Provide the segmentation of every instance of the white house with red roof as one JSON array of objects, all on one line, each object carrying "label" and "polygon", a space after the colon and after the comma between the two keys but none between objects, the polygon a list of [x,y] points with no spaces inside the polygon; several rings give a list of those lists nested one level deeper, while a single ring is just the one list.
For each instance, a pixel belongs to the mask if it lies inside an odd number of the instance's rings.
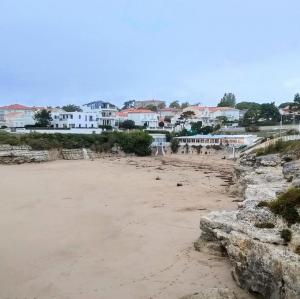
[{"label": "white house with red roof", "polygon": [[4,106],[0,107],[0,126],[5,126],[11,128],[24,127],[27,125],[31,125],[35,124],[34,116],[36,111],[37,111],[44,108],[38,107],[31,107],[18,104],[11,104],[13,105]]},{"label": "white house with red roof", "polygon": [[[193,114],[190,119],[187,120],[187,122],[193,122],[202,121],[203,126],[208,126],[216,124],[218,122],[218,118],[222,117],[226,117],[229,121],[238,121],[240,118],[240,110],[234,108],[228,107],[220,107],[198,106],[190,106],[182,110],[182,112],[185,112],[190,111],[194,112],[194,116]],[[179,119],[182,113],[178,113],[172,120],[172,123],[176,123]]]},{"label": "white house with red roof", "polygon": [[131,120],[135,122],[135,125],[140,126],[147,126],[147,128],[157,128],[160,116],[159,113],[146,109],[139,109],[131,108],[118,112],[117,115],[117,119],[120,123],[126,120]]}]

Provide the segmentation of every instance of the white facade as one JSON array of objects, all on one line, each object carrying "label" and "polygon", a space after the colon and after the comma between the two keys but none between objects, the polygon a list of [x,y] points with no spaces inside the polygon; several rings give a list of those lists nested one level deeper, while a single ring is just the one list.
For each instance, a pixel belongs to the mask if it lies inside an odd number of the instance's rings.
[{"label": "white facade", "polygon": [[151,111],[144,110],[138,111],[139,110],[136,111],[128,112],[128,119],[134,121],[136,126],[142,126],[146,125],[149,128],[157,128],[158,126],[158,124],[159,114],[155,112]]},{"label": "white facade", "polygon": [[[196,106],[190,106],[184,109],[183,108],[183,112],[191,111],[195,113],[191,117],[186,120],[188,123],[193,122],[201,121],[204,127],[205,126],[210,126],[214,125],[218,122],[218,118],[221,117],[225,117],[230,121],[238,121],[240,118],[240,110],[234,108],[226,107],[216,107]],[[174,124],[180,120],[180,118],[182,112],[176,115],[172,120],[173,125]]]},{"label": "white facade", "polygon": [[33,107],[29,107],[17,104],[13,104],[15,105],[4,106],[0,107],[0,126],[5,126],[11,128],[24,127],[27,125],[34,125],[35,123],[34,116],[36,111],[40,109],[40,108]]},{"label": "white facade", "polygon": [[195,145],[195,146],[199,145],[203,146],[212,145],[227,145],[237,147],[246,146],[244,145],[249,146],[253,144],[257,139],[257,135],[196,135],[192,136],[188,136],[176,137],[179,141],[182,146],[187,145],[185,144],[191,145]]},{"label": "white facade", "polygon": [[94,101],[83,105],[83,109],[86,110],[98,111],[98,125],[101,126],[110,126],[115,127],[116,123],[116,119],[117,107],[114,105],[108,102],[100,101]]},{"label": "white facade", "polygon": [[51,114],[53,121],[52,119],[52,124],[54,128],[98,128],[98,123],[99,119],[98,114],[97,112],[70,112],[60,111],[58,112],[52,112]]},{"label": "white facade", "polygon": [[159,119],[159,114],[156,112],[150,110],[144,109],[137,109],[131,108],[133,109],[128,109],[117,113],[117,118],[120,123],[126,120],[130,120],[134,121],[135,125],[140,126],[147,126],[147,128],[156,128],[158,127]]}]

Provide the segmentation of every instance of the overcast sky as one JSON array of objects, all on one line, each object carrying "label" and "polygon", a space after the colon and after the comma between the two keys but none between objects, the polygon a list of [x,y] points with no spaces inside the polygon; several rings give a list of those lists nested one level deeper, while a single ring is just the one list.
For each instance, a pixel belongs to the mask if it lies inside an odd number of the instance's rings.
[{"label": "overcast sky", "polygon": [[295,93],[300,91],[300,0],[114,0],[0,0],[0,104],[19,103],[31,105],[60,105],[66,103],[82,104],[92,100],[107,100],[120,105],[126,100],[135,99],[149,99],[178,100],[202,103],[208,105],[215,105],[225,92],[234,92],[238,100],[274,101],[279,102],[292,100]]}]

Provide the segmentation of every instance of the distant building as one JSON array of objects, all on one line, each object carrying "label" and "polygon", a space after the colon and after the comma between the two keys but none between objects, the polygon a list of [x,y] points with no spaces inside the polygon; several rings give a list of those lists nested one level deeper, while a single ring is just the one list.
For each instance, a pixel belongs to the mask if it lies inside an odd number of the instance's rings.
[{"label": "distant building", "polygon": [[191,111],[195,113],[189,118],[191,119],[187,119],[187,122],[194,122],[201,121],[204,127],[205,126],[211,126],[216,124],[221,117],[226,117],[228,121],[237,121],[241,118],[240,110],[234,108],[228,107],[216,107],[196,106],[190,106],[186,108],[184,108],[182,112],[177,114],[172,120],[172,123],[176,123],[179,120],[182,113],[183,112]]},{"label": "distant building", "polygon": [[62,111],[52,112],[51,114],[53,121],[52,119],[52,124],[54,128],[61,128],[59,129],[66,128],[98,128],[99,126],[99,117],[97,111],[92,111],[94,110],[89,109],[89,111],[75,112],[68,112],[61,110]]},{"label": "distant building", "polygon": [[31,107],[18,104],[14,104],[12,105],[4,106],[0,107],[0,126],[5,126],[11,128],[21,128],[26,126],[27,125],[34,125],[35,123],[34,116],[36,112],[37,111],[43,109],[42,107]]},{"label": "distant building", "polygon": [[115,125],[116,118],[117,108],[115,105],[108,102],[100,101],[94,101],[83,105],[83,107],[85,107],[98,111],[99,115],[98,114],[99,121],[99,125],[102,126],[110,126],[114,127]]},{"label": "distant building", "polygon": [[141,108],[145,108],[150,105],[152,105],[158,108],[163,107],[165,107],[165,101],[160,100],[156,100],[152,99],[154,100],[147,100],[139,101],[135,101],[134,106],[134,108],[138,108],[137,109]]},{"label": "distant building", "polygon": [[179,144],[182,146],[186,145],[186,144],[190,146],[197,146],[199,145],[204,146],[221,145],[228,146],[232,146],[237,148],[243,146],[249,146],[253,144],[257,139],[257,135],[193,135],[195,136],[190,136],[174,137],[179,140]]},{"label": "distant building", "polygon": [[137,109],[131,108],[118,112],[117,114],[117,118],[119,122],[120,123],[126,120],[131,120],[135,122],[135,125],[140,126],[145,126],[148,128],[157,128],[158,126],[159,118],[159,114],[156,112],[146,109]]}]

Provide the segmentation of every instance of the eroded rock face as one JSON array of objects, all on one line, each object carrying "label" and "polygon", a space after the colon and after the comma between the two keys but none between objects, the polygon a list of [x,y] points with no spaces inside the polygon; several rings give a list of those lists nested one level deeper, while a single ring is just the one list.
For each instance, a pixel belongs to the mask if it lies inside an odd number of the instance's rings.
[{"label": "eroded rock face", "polygon": [[33,162],[42,162],[49,161],[50,159],[49,152],[47,151],[37,151],[33,150],[28,146],[19,146],[1,145],[0,150],[0,164],[19,164]]},{"label": "eroded rock face", "polygon": [[[292,240],[287,246],[281,237],[279,232],[288,226],[283,219],[271,213],[269,209],[256,206],[261,201],[269,201],[275,198],[278,194],[287,190],[294,183],[286,181],[286,174],[281,165],[272,163],[267,164],[261,160],[253,163],[252,167],[247,163],[238,170],[240,188],[243,192],[244,201],[240,203],[238,211],[224,212],[213,212],[200,219],[201,236],[195,244],[195,248],[199,250],[206,250],[218,255],[227,254],[233,266],[232,273],[238,285],[267,299],[293,299],[300,298],[300,225],[296,224],[289,228],[292,232]],[[255,227],[257,223],[267,223],[272,223],[276,227],[269,229]],[[294,162],[293,167],[288,169],[293,169],[293,178],[298,179],[296,166],[300,162]]]},{"label": "eroded rock face", "polygon": [[201,291],[194,294],[185,296],[180,298],[181,299],[237,299],[237,298],[233,291],[229,290],[230,289],[218,288],[209,288],[211,289],[201,290]]}]

